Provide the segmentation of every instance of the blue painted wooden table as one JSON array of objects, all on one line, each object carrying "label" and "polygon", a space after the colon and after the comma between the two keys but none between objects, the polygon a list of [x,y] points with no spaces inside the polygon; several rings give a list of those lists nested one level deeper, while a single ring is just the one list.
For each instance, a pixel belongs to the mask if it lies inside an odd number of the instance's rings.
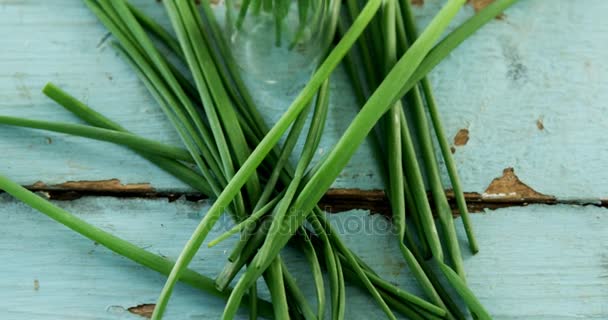
[{"label": "blue painted wooden table", "polygon": [[[472,216],[482,251],[477,255],[464,257],[470,285],[497,319],[608,319],[608,212],[603,205],[608,197],[607,143],[608,67],[604,62],[608,48],[608,24],[604,19],[608,4],[605,0],[568,1],[523,0],[456,50],[431,75],[448,134],[453,137],[455,155],[468,197],[482,207],[492,207]],[[137,134],[171,143],[179,143],[169,124],[128,65],[109,47],[106,32],[80,1],[0,0],[0,114],[33,118],[78,121],[39,92],[45,83],[51,80]],[[0,319],[138,319],[147,307],[128,309],[155,301],[165,278],[142,268],[77,235],[4,194],[0,198]],[[126,149],[107,144],[39,131],[0,127],[0,171],[23,185],[33,185],[42,190],[73,190],[91,193],[183,193],[191,190]],[[198,201],[93,196],[55,203],[93,223],[154,252],[174,259],[210,203]],[[417,293],[382,217],[357,208],[329,216],[342,229],[347,242],[388,280]],[[373,195],[383,186],[367,145],[363,145],[333,186],[335,192]],[[333,78],[331,110],[327,132],[318,151],[319,157],[332,147],[355,113],[354,101],[342,69]],[[222,302],[180,285],[168,310],[170,319],[215,319],[222,311]],[[303,85],[294,74],[293,80],[271,85],[247,78],[269,123],[273,123]],[[216,248],[201,250],[191,266],[202,273],[213,277],[224,262],[229,241]],[[374,303],[359,289],[349,288],[348,319],[376,318],[379,314]],[[304,291],[313,295],[301,256],[286,251],[286,258]],[[427,0],[415,9],[419,24],[424,25],[444,1]],[[142,0],[135,3],[166,24],[161,4]],[[475,10],[468,5],[457,17],[457,23],[471,15]],[[280,72],[279,66],[268,65],[270,72]]]}]

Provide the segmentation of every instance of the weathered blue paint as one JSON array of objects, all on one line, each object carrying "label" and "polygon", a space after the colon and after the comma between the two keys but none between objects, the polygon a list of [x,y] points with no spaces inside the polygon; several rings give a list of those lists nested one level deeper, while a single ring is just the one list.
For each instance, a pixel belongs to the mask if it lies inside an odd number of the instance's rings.
[{"label": "weathered blue paint", "polygon": [[[555,206],[533,206],[504,209],[473,215],[481,250],[478,255],[465,257],[468,282],[478,296],[497,319],[608,319],[608,256],[608,210],[602,208],[559,205]],[[67,229],[6,195],[0,197],[0,219],[3,223],[0,239],[0,311],[5,319],[137,319],[124,310],[138,304],[154,302],[164,281],[163,277],[116,255]],[[208,206],[206,202],[195,203],[183,201],[147,200],[107,198],[84,198],[79,200],[56,203],[86,220],[156,253],[175,258]],[[394,235],[387,231],[388,222],[379,215],[370,216],[366,211],[352,211],[329,217],[345,240],[360,256],[388,280],[418,293],[397,248]],[[222,309],[222,302],[180,284],[171,302],[167,319],[192,319],[217,318]],[[204,247],[190,266],[208,276],[215,276],[226,261],[226,256],[235,240],[231,239],[211,249]],[[347,319],[373,319],[382,314],[362,290],[351,288],[349,292]],[[301,256],[286,249],[283,255],[305,293],[314,300],[306,263]],[[217,228],[209,238],[219,235]]]},{"label": "weathered blue paint", "polygon": [[[507,12],[506,18],[491,23],[450,56],[431,75],[448,134],[452,136],[465,127],[471,132],[467,145],[456,147],[455,155],[466,191],[482,193],[493,178],[501,175],[504,168],[513,166],[518,177],[537,191],[563,199],[583,201],[605,198],[608,193],[608,172],[604,164],[608,151],[604,141],[608,70],[603,58],[608,48],[608,24],[603,22],[608,3],[602,0],[522,1]],[[558,205],[502,209],[472,216],[482,250],[479,255],[464,259],[471,286],[497,319],[608,319],[608,212],[601,208]],[[0,75],[0,114],[75,122],[74,118],[39,93],[43,85],[51,80],[138,134],[170,143],[179,141],[153,101],[128,67],[107,44],[106,32],[80,1],[0,1]],[[0,275],[0,315],[10,319],[139,319],[125,310],[134,305],[154,302],[165,278],[143,269],[74,234],[36,212],[2,195],[0,199]],[[40,181],[52,184],[73,180],[103,180],[117,177],[124,183],[150,182],[153,187],[163,190],[188,190],[185,186],[130,152],[111,145],[42,132],[0,127],[1,171],[25,185]],[[59,204],[91,222],[161,254],[174,258],[205,210],[206,203],[104,198],[88,198]],[[387,224],[382,218],[359,210],[331,217],[347,229],[347,242],[387,279],[415,291],[392,237],[376,230]],[[354,101],[341,70],[334,77],[332,103],[327,132],[318,153],[329,151],[354,115]],[[168,311],[171,319],[217,318],[223,303],[180,285]],[[275,120],[298,92],[298,81],[279,82],[273,86],[247,79],[270,124]],[[382,187],[377,168],[371,163],[369,145],[363,146],[333,186],[374,190]],[[211,277],[219,271],[231,241],[212,249],[203,249],[192,266]],[[349,290],[350,318],[370,318],[379,314],[372,300],[356,289]],[[306,293],[313,297],[302,258],[288,251],[284,254]],[[422,26],[443,1],[429,0],[415,12]],[[159,3],[139,0],[145,10],[166,23]],[[370,225],[376,228],[363,242],[360,228]],[[473,13],[468,7],[456,19],[461,21]]]}]

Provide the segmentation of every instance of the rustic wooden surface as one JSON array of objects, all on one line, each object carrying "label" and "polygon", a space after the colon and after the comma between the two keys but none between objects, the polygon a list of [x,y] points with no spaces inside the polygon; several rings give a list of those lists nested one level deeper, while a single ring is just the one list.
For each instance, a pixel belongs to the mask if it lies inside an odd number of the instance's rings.
[{"label": "rustic wooden surface", "polygon": [[[608,8],[607,1],[523,0],[456,50],[431,75],[448,134],[453,138],[456,159],[468,198],[480,208],[542,203],[558,204],[497,209],[473,216],[482,252],[465,260],[471,286],[497,319],[608,319],[608,212],[600,206],[608,197],[607,145],[604,138],[608,128],[604,116],[608,110],[608,68],[604,62],[608,48],[608,24],[603,21]],[[39,92],[50,80],[136,133],[168,143],[178,143],[178,139],[141,83],[108,45],[111,38],[80,1],[0,0],[0,114],[63,121],[78,121]],[[146,271],[56,224],[4,195],[0,197],[0,274],[0,316],[9,319],[138,319],[128,308],[154,302],[164,280],[162,276]],[[0,171],[24,185],[36,184],[37,189],[59,189],[94,194],[123,192],[138,196],[151,193],[186,192],[191,190],[131,152],[113,145],[54,134],[0,126]],[[175,258],[208,203],[133,198],[87,197],[58,203],[89,221],[159,253]],[[383,203],[378,169],[370,159],[370,147],[364,144],[334,185],[330,198],[343,200],[343,208],[373,208]],[[346,237],[361,255],[391,281],[415,291],[390,236],[377,231],[360,241],[361,232],[345,230]],[[354,100],[341,69],[334,75],[332,103],[326,134],[318,151],[320,156],[333,146],[355,114]],[[302,86],[302,76],[291,75],[291,80],[271,84],[247,79],[270,124],[276,119]],[[172,319],[216,318],[222,310],[220,302],[184,286],[178,288],[169,310]],[[200,252],[192,267],[212,277],[223,263],[227,243],[217,249]],[[352,318],[368,318],[378,314],[372,301],[353,288],[349,302]],[[359,209],[331,217],[336,221],[382,226],[383,218]],[[420,26],[425,24],[443,1],[427,0],[415,9]],[[140,0],[134,2],[161,21],[165,21],[161,6],[154,1]],[[297,255],[286,254],[297,275],[307,274]],[[466,7],[456,19],[462,21],[473,13],[473,7]],[[279,73],[286,67],[277,63],[266,66]],[[361,194],[343,188],[363,190]],[[590,206],[565,205],[571,202]]]}]

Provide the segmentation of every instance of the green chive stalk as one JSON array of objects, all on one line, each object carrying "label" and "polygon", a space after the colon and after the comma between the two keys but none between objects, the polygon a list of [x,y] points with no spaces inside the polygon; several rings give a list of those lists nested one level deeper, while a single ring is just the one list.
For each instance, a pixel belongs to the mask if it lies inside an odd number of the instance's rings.
[{"label": "green chive stalk", "polygon": [[[438,166],[427,121],[423,98],[417,85],[407,95],[408,101],[408,105],[412,111],[416,131],[427,177],[433,198],[434,203],[441,223],[442,229],[450,257],[454,267],[458,274],[465,280],[465,274],[459,245],[454,226],[451,208],[447,200],[441,180]],[[402,47],[406,49],[408,48],[407,38],[403,37],[400,42]],[[412,19],[410,17],[405,17],[404,20]],[[408,121],[403,117],[403,122]]]},{"label": "green chive stalk", "polygon": [[124,145],[139,151],[146,152],[176,160],[192,162],[192,157],[189,152],[180,147],[163,144],[156,141],[144,138],[130,133],[84,125],[36,120],[32,120],[15,117],[5,116],[0,116],[0,124],[14,126],[45,130],[90,138],[92,139],[106,141]]}]

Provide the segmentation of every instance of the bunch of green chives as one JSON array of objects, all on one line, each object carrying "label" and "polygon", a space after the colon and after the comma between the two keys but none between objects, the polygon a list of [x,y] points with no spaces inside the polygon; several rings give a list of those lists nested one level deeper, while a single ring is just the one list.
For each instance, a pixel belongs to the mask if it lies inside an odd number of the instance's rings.
[{"label": "bunch of green chives", "polygon": [[[465,0],[450,0],[418,39],[408,1],[370,0],[361,8],[357,1],[347,1],[342,15],[340,1],[329,1],[323,28],[330,31],[320,40],[328,54],[303,90],[280,120],[269,130],[242,80],[225,39],[208,3],[203,2],[200,13],[192,1],[164,0],[177,39],[126,1],[84,0],[91,10],[118,40],[116,46],[143,81],[179,134],[186,149],[166,145],[136,136],[51,84],[45,86],[44,93],[86,122],[89,126],[0,117],[0,123],[68,133],[125,145],[204,194],[217,199],[174,264],[85,223],[0,176],[1,188],[72,229],[143,265],[169,275],[152,317],[161,318],[176,281],[183,280],[206,291],[228,298],[224,318],[232,318],[247,292],[251,317],[302,318],[325,318],[325,292],[321,265],[329,276],[331,319],[343,319],[345,309],[345,279],[366,288],[388,317],[394,319],[393,310],[414,319],[462,318],[463,314],[441,283],[426,259],[431,255],[450,285],[458,292],[474,315],[483,320],[490,317],[466,286],[452,219],[440,181],[425,112],[427,108],[451,178],[472,250],[477,251],[454,166],[425,75],[464,39],[516,1],[498,0],[432,47]],[[348,161],[358,146],[375,125],[379,126],[379,147],[389,150],[386,159],[389,175],[387,188],[403,255],[423,289],[429,302],[399,289],[382,279],[346,247],[316,204]],[[319,144],[328,110],[329,76],[345,56],[353,85],[363,107],[332,152],[318,164],[311,166],[312,157]],[[214,281],[187,269],[188,264],[223,211],[231,214],[237,226],[209,243],[214,244],[240,232],[240,237],[225,267]],[[317,309],[313,310],[280,256],[280,250],[288,243],[302,251],[310,265],[316,288]],[[452,266],[443,262],[443,250],[425,192],[425,186],[413,146],[418,142]],[[172,51],[187,67],[194,84],[157,49],[158,43]],[[256,280],[262,276],[270,292],[272,305],[257,299]],[[297,140],[305,131],[305,144],[295,168],[288,160]],[[412,109],[414,127],[419,141],[413,141],[401,100],[407,92],[407,107]],[[343,34],[340,41],[332,49],[331,42],[338,23]],[[414,224],[416,238],[409,232],[405,219],[406,209]],[[232,292],[226,287],[243,267],[244,271]],[[304,130],[307,117],[312,117],[312,125]],[[276,143],[288,131],[285,141],[280,147]],[[380,68],[371,61],[384,61]],[[387,110],[385,120],[377,122]]]}]

